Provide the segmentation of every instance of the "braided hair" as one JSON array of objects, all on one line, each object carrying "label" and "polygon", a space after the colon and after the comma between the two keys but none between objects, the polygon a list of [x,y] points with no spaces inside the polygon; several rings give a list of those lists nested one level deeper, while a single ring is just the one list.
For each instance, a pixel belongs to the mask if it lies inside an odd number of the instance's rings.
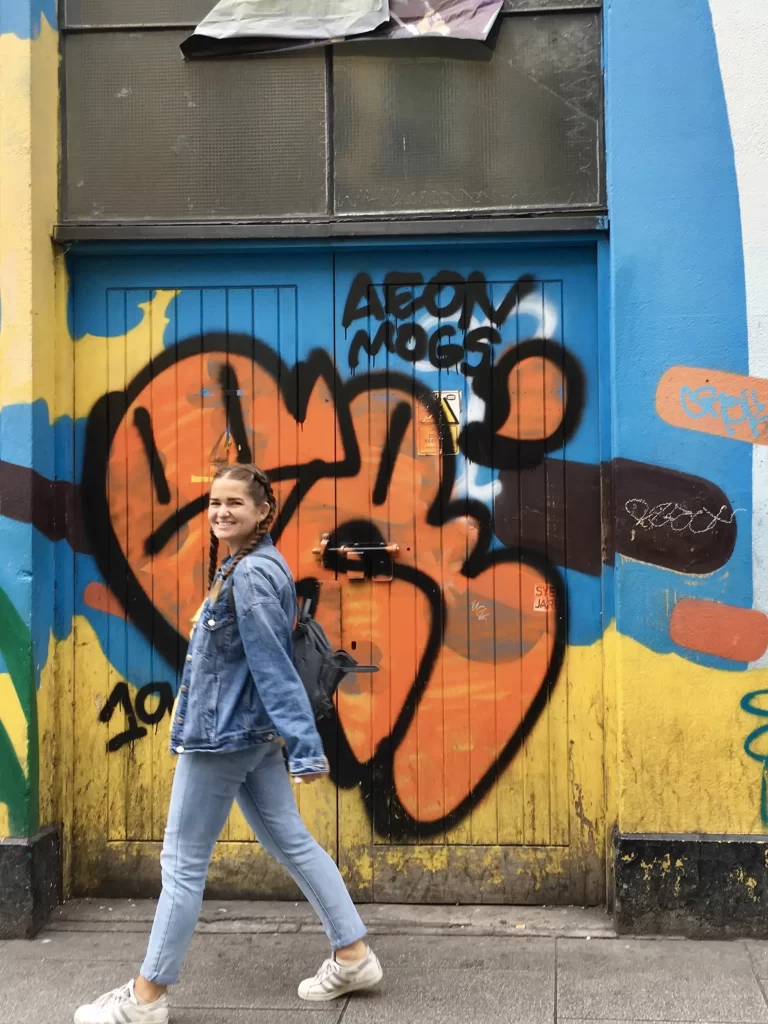
[{"label": "braided hair", "polygon": [[[262,541],[269,531],[276,514],[276,499],[267,475],[256,466],[245,464],[232,464],[222,467],[215,475],[212,482],[225,477],[245,483],[255,506],[266,502],[269,506],[269,511],[266,516],[258,525],[250,541],[240,548],[223,573],[222,580],[230,576],[239,562],[254,550]],[[218,566],[218,552],[219,542],[212,528],[210,536],[208,583],[209,589],[213,586]]]}]

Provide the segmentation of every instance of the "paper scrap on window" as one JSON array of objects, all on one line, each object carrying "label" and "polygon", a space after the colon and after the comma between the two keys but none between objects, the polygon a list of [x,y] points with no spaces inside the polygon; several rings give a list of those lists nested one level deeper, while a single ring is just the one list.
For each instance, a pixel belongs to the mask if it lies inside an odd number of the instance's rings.
[{"label": "paper scrap on window", "polygon": [[221,0],[182,44],[182,51],[187,58],[262,55],[301,50],[333,44],[373,41],[440,39],[486,41],[502,8],[502,0],[339,0],[305,0],[299,5],[291,0]]}]

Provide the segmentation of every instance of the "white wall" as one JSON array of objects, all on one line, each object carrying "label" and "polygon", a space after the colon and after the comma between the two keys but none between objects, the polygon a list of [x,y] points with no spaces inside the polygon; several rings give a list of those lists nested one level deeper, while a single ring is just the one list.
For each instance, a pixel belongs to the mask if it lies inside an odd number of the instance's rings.
[{"label": "white wall", "polygon": [[[710,0],[725,95],[734,148],[742,226],[746,283],[750,375],[768,378],[768,0]],[[754,605],[768,614],[768,446],[753,446],[753,571]],[[768,654],[761,663],[768,664]]]}]

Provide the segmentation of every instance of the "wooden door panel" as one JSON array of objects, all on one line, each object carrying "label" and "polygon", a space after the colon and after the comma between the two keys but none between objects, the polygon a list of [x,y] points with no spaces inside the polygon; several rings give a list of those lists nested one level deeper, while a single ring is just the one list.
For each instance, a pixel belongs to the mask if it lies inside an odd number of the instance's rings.
[{"label": "wooden door panel", "polygon": [[[349,607],[350,639],[368,624],[370,657],[383,668],[377,677],[352,679],[337,697],[339,724],[357,781],[340,794],[340,861],[359,898],[438,901],[530,900],[534,890],[567,899],[570,893],[600,890],[602,870],[602,754],[589,740],[599,726],[601,674],[569,676],[567,617],[569,600],[581,584],[569,578],[565,538],[555,536],[565,508],[552,508],[553,493],[566,502],[567,451],[574,438],[598,462],[594,409],[580,432],[585,379],[597,372],[594,267],[589,253],[502,257],[491,252],[440,264],[431,251],[398,253],[396,270],[386,255],[336,261],[336,365],[354,372],[347,384],[362,469],[352,480],[337,481],[337,539],[344,537],[345,523],[368,515],[374,537],[399,546],[392,583],[355,583],[339,575],[343,608]],[[522,863],[535,873],[548,864],[552,880],[522,878]],[[585,796],[595,820],[585,837],[582,826]],[[594,650],[600,647],[600,623],[588,624]],[[504,542],[496,533],[497,506],[503,521]],[[599,503],[582,513],[600,518]],[[519,880],[502,876],[514,864]],[[451,876],[462,862],[461,880]]]}]

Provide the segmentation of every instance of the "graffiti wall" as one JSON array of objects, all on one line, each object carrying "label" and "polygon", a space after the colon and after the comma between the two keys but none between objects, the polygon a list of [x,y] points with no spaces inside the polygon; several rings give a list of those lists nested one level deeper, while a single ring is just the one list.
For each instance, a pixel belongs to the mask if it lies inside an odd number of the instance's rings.
[{"label": "graffiti wall", "polygon": [[[222,462],[255,460],[271,474],[280,503],[274,536],[332,639],[379,672],[346,679],[324,732],[333,778],[300,794],[302,813],[362,899],[597,902],[604,897],[605,841],[614,823],[624,832],[764,833],[768,826],[768,523],[765,510],[768,387],[765,145],[759,68],[768,22],[755,0],[692,0],[675,8],[653,0],[605,10],[610,232],[604,236],[286,246],[75,250],[55,260],[47,237],[55,216],[55,190],[40,154],[56,155],[55,36],[46,9],[22,24],[0,20],[3,186],[0,203],[0,834],[28,835],[41,820],[64,823],[70,889],[154,891],[173,763],[166,742],[190,620],[204,596],[208,545],[205,509],[211,475]],[[213,873],[221,892],[288,894],[235,810],[219,843]]]},{"label": "graffiti wall", "polygon": [[[735,543],[722,563],[695,580],[628,561],[619,565],[615,586],[617,642],[615,698],[619,714],[617,766],[612,797],[622,832],[763,833],[768,826],[765,791],[766,643],[765,483],[766,343],[766,265],[764,240],[768,217],[765,180],[759,171],[765,146],[765,127],[759,110],[766,97],[766,76],[756,48],[765,45],[768,23],[764,5],[746,0],[735,3],[629,4],[607,17],[606,60],[612,79],[608,103],[611,230],[611,312],[614,328],[615,445],[622,456],[634,459],[660,458],[667,467],[707,477],[728,499],[705,505],[712,516],[688,516],[691,505],[659,497],[659,508],[632,507],[638,533],[696,538],[714,553],[720,529],[729,530]],[[641,632],[651,624],[656,635],[652,643]]]},{"label": "graffiti wall", "polygon": [[[336,852],[359,896],[405,888],[408,878],[383,881],[405,858],[413,871],[429,871],[436,850],[502,863],[511,856],[562,861],[560,888],[601,888],[602,774],[600,646],[600,483],[596,265],[594,245],[514,251],[457,246],[453,255],[422,247],[354,253],[230,254],[215,259],[191,254],[71,260],[70,330],[75,354],[74,463],[80,468],[60,500],[72,509],[67,540],[73,554],[72,618],[75,622],[74,829],[77,886],[89,887],[104,860],[117,874],[137,851],[151,860],[159,851],[172,764],[167,749],[169,720],[191,619],[204,596],[209,533],[205,513],[210,476],[223,461],[257,461],[273,479],[280,509],[272,535],[291,565],[301,593],[319,600],[317,614],[332,639],[379,672],[348,677],[339,690],[334,717],[322,726],[333,771],[328,787],[301,793],[302,810],[323,842]],[[216,855],[222,876],[256,857],[243,820],[234,812]],[[475,896],[503,893],[507,880],[502,871],[477,881]],[[576,818],[575,783],[582,793],[583,821]],[[584,650],[567,659],[569,636]]]}]

